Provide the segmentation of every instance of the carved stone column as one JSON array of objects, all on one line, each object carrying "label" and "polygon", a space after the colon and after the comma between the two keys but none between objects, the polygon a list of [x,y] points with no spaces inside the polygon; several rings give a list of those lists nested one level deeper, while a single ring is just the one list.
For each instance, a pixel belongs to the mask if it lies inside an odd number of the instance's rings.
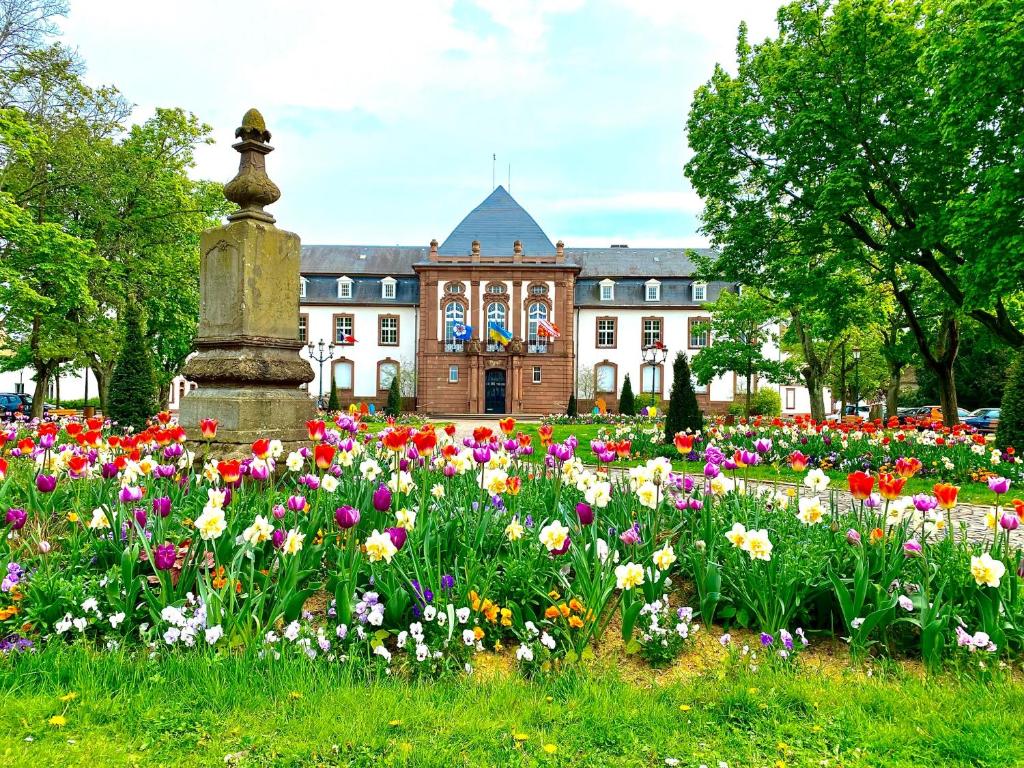
[{"label": "carved stone column", "polygon": [[300,387],[315,378],[310,364],[298,355],[303,345],[298,339],[300,260],[300,238],[296,234],[276,228],[274,217],[262,209],[280,198],[280,190],[266,175],[265,156],[274,149],[268,143],[271,137],[258,110],[248,110],[235,134],[241,140],[232,146],[241,154],[238,174],[224,188],[225,197],[240,206],[226,225],[205,231],[201,237],[201,307],[196,352],[186,365],[184,375],[199,386],[182,399],[180,423],[197,439],[200,419],[218,419],[217,448],[220,455],[246,455],[252,442],[263,436],[293,444],[308,438],[304,422],[315,414],[314,404]]}]

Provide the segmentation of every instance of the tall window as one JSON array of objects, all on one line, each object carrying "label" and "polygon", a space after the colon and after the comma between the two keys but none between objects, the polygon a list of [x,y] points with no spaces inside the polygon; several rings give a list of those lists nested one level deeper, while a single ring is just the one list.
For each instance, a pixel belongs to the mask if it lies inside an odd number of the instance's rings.
[{"label": "tall window", "polygon": [[307,343],[308,335],[308,316],[304,314],[299,314],[298,335],[298,340],[304,344]]},{"label": "tall window", "polygon": [[449,383],[457,383],[459,380],[459,368],[455,365],[451,365],[449,368],[449,375],[448,379]]},{"label": "tall window", "polygon": [[546,337],[541,337],[538,332],[538,323],[542,320],[547,320],[548,316],[548,311],[546,303],[536,302],[529,305],[528,312],[528,352],[537,352],[542,353],[547,351],[547,342]]},{"label": "tall window", "polygon": [[352,289],[353,281],[349,278],[343,277],[338,279],[338,297],[344,299],[351,299],[353,294]]},{"label": "tall window", "polygon": [[398,316],[392,315],[381,315],[378,320],[379,326],[379,345],[384,346],[394,346],[399,344],[399,320]]},{"label": "tall window", "polygon": [[616,346],[616,318],[599,318],[597,321],[597,347],[612,348]]},{"label": "tall window", "polygon": [[650,346],[662,340],[662,322],[660,318],[643,319],[642,347]]},{"label": "tall window", "polygon": [[382,288],[382,299],[394,299],[396,296],[396,279],[388,277],[381,280]]},{"label": "tall window", "polygon": [[617,391],[616,368],[613,364],[598,364],[595,369],[595,391],[599,393],[614,393]]},{"label": "tall window", "polygon": [[445,350],[449,352],[458,351],[462,351],[463,347],[463,342],[455,337],[455,326],[464,324],[465,320],[465,310],[462,304],[453,300],[445,305],[444,320],[445,318]]},{"label": "tall window", "polygon": [[[493,302],[488,304],[487,310],[488,332],[491,322],[497,323],[503,327],[506,327],[507,311],[505,304],[498,302]],[[496,342],[491,340],[488,333],[487,351],[497,352],[503,349],[502,345]]]},{"label": "tall window", "polygon": [[300,298],[305,298],[307,293],[307,279],[303,277],[300,277]]},{"label": "tall window", "polygon": [[709,339],[708,318],[691,318],[689,321],[689,338],[688,343],[690,348],[698,349],[707,347],[709,343]]},{"label": "tall window", "polygon": [[644,365],[642,368],[642,393],[651,393],[652,391],[656,394],[660,394],[662,388],[661,383],[661,366],[656,366]]},{"label": "tall window", "polygon": [[389,390],[394,380],[398,374],[398,363],[390,361],[383,361],[379,363],[378,372],[378,390]]},{"label": "tall window", "polygon": [[346,344],[346,340],[354,335],[354,319],[353,315],[335,315],[335,344]]},{"label": "tall window", "polygon": [[345,360],[339,360],[334,363],[334,383],[335,389],[349,391],[353,390],[353,363]]},{"label": "tall window", "polygon": [[542,370],[541,366],[533,366],[533,372],[532,383],[537,384],[542,383]]}]

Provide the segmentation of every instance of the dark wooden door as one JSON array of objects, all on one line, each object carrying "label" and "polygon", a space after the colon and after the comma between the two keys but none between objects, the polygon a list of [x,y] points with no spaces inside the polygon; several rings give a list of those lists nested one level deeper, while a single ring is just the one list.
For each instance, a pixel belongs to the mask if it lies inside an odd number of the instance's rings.
[{"label": "dark wooden door", "polygon": [[504,413],[506,409],[506,371],[502,369],[488,369],[485,375],[485,412],[491,414]]}]

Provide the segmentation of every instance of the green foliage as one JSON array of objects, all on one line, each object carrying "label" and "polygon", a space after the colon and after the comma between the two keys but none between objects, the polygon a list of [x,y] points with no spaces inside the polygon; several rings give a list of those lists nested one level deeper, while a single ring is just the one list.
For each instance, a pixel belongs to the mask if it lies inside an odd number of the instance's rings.
[{"label": "green foliage", "polygon": [[997,444],[1002,447],[1012,446],[1018,449],[1024,448],[1024,350],[1017,352],[1007,374],[1006,384],[1002,399],[999,424],[997,430]]},{"label": "green foliage", "polygon": [[[960,349],[954,367],[958,404],[969,410],[981,407],[998,406],[1002,397],[1007,375],[1014,358],[1014,352],[982,326],[975,324],[964,325],[961,336]],[[922,405],[939,401],[938,383],[933,373],[927,368],[922,368],[917,375],[918,390],[914,404]]]},{"label": "green foliage", "polygon": [[577,400],[575,394],[576,393],[572,393],[569,398],[567,406],[567,416],[574,417],[578,415]]},{"label": "green foliage", "polygon": [[741,295],[724,290],[718,299],[710,308],[713,317],[708,325],[711,343],[699,351],[693,360],[693,370],[700,384],[708,384],[714,377],[732,372],[748,382],[745,412],[750,413],[751,400],[750,391],[761,378],[780,383],[791,380],[795,374],[794,365],[789,361],[766,357],[763,350],[766,343],[778,344],[778,336],[772,329],[772,324],[777,321],[777,311],[773,303],[753,291],[743,291]]},{"label": "green foliage", "polygon": [[399,376],[396,375],[392,380],[389,390],[386,408],[386,412],[392,416],[398,416],[402,411],[402,400]]},{"label": "green foliage", "polygon": [[781,399],[777,390],[772,388],[762,387],[751,396],[750,415],[756,415],[773,417],[781,415]]},{"label": "green foliage", "polygon": [[337,389],[332,381],[330,384],[330,391],[326,409],[332,413],[335,413],[341,410]]},{"label": "green foliage", "polygon": [[703,426],[703,416],[698,406],[687,357],[683,352],[676,354],[673,365],[673,381],[665,423],[665,443],[671,443],[676,433],[682,431],[699,432]]},{"label": "green foliage", "polygon": [[636,408],[635,397],[632,388],[629,374],[627,372],[624,377],[622,389],[619,400],[618,407],[619,413],[625,415],[632,416],[636,414]]},{"label": "green foliage", "polygon": [[156,384],[150,351],[143,334],[142,323],[138,310],[130,307],[126,314],[124,340],[111,380],[107,411],[107,415],[114,421],[124,427],[132,427],[137,431],[144,428],[148,419],[155,415],[158,409]]}]

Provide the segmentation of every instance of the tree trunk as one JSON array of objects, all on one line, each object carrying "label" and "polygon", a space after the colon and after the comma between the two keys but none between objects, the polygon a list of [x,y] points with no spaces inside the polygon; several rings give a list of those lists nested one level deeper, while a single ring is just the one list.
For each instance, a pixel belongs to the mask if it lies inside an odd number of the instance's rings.
[{"label": "tree trunk", "polygon": [[94,355],[91,355],[90,368],[92,371],[97,384],[97,394],[100,404],[100,408],[101,412],[106,413],[107,409],[108,396],[110,379],[113,371],[114,364],[99,361]]},{"label": "tree trunk", "polygon": [[845,340],[841,343],[840,362],[840,399],[839,418],[841,422],[845,415],[845,411],[847,390],[846,376],[847,372],[846,353],[846,343]]},{"label": "tree trunk", "polygon": [[752,395],[751,391],[752,383],[752,364],[748,361],[746,376],[745,414],[748,418],[751,414],[751,401]]},{"label": "tree trunk", "polygon": [[60,409],[62,405],[61,398],[61,389],[60,391],[61,378],[59,368],[56,373],[55,380],[55,404],[58,409]]},{"label": "tree trunk", "polygon": [[957,318],[949,311],[943,311],[933,349],[910,301],[909,295],[905,289],[895,290],[895,296],[903,309],[909,326],[917,344],[925,365],[934,373],[938,381],[940,402],[944,426],[954,426],[959,422],[953,366],[959,349],[959,328]]},{"label": "tree trunk", "polygon": [[815,421],[822,421],[826,418],[823,391],[823,383],[831,363],[832,351],[827,353],[824,360],[816,353],[813,341],[805,330],[798,311],[794,309],[791,313],[794,329],[800,341],[804,359],[806,364],[802,369],[801,373],[809,393],[811,416]]},{"label": "tree trunk", "polygon": [[43,415],[43,406],[48,393],[48,387],[52,370],[52,365],[41,360],[34,363],[35,375],[35,386],[30,416],[37,419]]},{"label": "tree trunk", "polygon": [[886,394],[886,419],[890,419],[897,416],[898,398],[901,380],[902,365],[893,364],[890,360],[889,367],[890,377]]}]

